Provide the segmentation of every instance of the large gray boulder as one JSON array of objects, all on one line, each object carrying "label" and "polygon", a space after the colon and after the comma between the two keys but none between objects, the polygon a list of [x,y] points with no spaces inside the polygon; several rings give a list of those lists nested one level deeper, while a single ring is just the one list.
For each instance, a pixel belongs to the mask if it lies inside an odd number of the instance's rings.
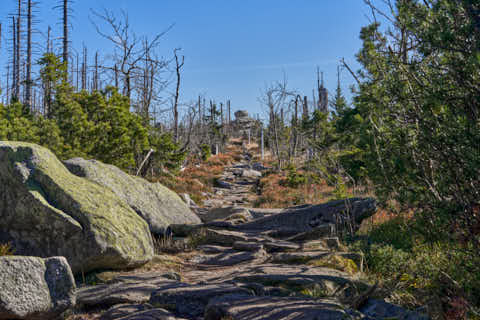
[{"label": "large gray boulder", "polygon": [[32,144],[20,142],[0,142],[0,241],[12,242],[17,254],[42,257],[59,256],[66,257],[74,273],[104,268],[128,268],[141,265],[151,260],[153,255],[153,243],[147,223],[142,219],[122,200],[117,197],[110,189],[70,173],[60,161],[48,149]]},{"label": "large gray boulder", "polygon": [[55,319],[62,313],[75,305],[75,281],[68,263],[64,257],[55,257],[44,259],[36,257],[5,256],[0,258],[0,319]]},{"label": "large gray boulder", "polygon": [[96,160],[87,160],[80,158],[76,158],[64,162],[66,167],[74,174],[99,184],[112,190],[119,198],[123,200],[139,215],[147,222],[152,233],[163,235],[167,229],[172,224],[197,224],[202,222],[198,216],[194,214],[181,198],[174,192],[165,187],[159,183],[151,183],[141,178],[127,174],[115,166],[106,164]]},{"label": "large gray boulder", "polygon": [[295,240],[295,235],[300,234],[296,240],[312,240],[311,238],[320,238],[342,230],[335,230],[336,225],[340,228],[350,224],[354,228],[358,227],[363,220],[373,215],[377,211],[376,200],[372,198],[349,198],[349,199],[333,201],[324,204],[314,205],[303,205],[282,210],[277,213],[236,226],[236,229],[243,230],[247,230],[268,231],[273,237],[272,232],[291,236],[290,240]]}]

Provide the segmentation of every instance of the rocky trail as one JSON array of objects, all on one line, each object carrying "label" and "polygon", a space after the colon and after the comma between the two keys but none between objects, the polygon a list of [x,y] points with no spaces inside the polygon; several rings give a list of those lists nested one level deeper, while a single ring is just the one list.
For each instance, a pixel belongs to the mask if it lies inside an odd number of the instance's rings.
[{"label": "rocky trail", "polygon": [[247,149],[245,145],[242,145],[242,157],[240,161],[229,166],[225,167],[223,174],[217,179],[213,195],[203,203],[203,208],[196,208],[197,212],[201,214],[206,212],[210,209],[217,207],[238,206],[249,206],[256,197],[255,189],[262,174],[267,168],[257,162],[252,161],[253,156]]},{"label": "rocky trail", "polygon": [[195,250],[174,255],[159,254],[145,267],[132,272],[118,273],[104,277],[101,284],[81,286],[77,292],[77,309],[72,319],[130,319],[203,319],[207,320],[306,319],[427,319],[421,315],[375,298],[375,287],[363,280],[363,256],[358,253],[347,252],[336,235],[351,218],[358,222],[374,213],[376,208],[374,199],[352,199],[319,205],[302,206],[284,209],[262,209],[248,208],[255,198],[255,187],[265,167],[251,162],[252,156],[245,152],[242,160],[226,168],[211,199],[206,200],[203,208],[193,207],[204,224],[193,226],[172,226],[173,234],[186,237],[178,241],[189,241],[194,243]]}]

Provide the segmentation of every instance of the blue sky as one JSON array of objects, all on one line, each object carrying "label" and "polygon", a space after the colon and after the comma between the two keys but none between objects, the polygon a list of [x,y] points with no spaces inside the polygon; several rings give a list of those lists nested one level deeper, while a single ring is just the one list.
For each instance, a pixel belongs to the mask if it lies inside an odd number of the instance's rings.
[{"label": "blue sky", "polygon": [[[336,86],[336,67],[340,58],[344,57],[357,70],[354,56],[361,44],[358,37],[360,28],[368,23],[367,16],[369,12],[362,0],[157,0],[78,0],[73,3],[72,36],[73,46],[79,49],[84,42],[92,53],[98,49],[102,55],[110,52],[110,45],[97,34],[89,19],[90,9],[108,8],[118,13],[120,8],[128,12],[132,27],[138,35],[152,35],[165,29],[172,24],[176,24],[162,39],[160,53],[166,57],[171,57],[174,48],[181,48],[185,59],[182,89],[182,101],[189,101],[202,94],[220,101],[231,99],[233,109],[246,109],[253,113],[263,113],[258,99],[266,85],[282,78],[285,73],[290,87],[310,96],[316,80],[316,66],[324,71],[327,89],[333,94]],[[38,25],[39,31],[45,32],[48,24],[52,26],[55,36],[60,36],[60,11],[52,9],[57,0],[39,0]],[[14,11],[16,0],[1,0],[0,17],[6,30],[8,14]],[[342,74],[343,89],[347,93],[353,80],[345,70]],[[5,66],[6,47],[3,41],[1,50],[0,63]],[[42,42],[43,36],[37,33],[36,40]]]}]

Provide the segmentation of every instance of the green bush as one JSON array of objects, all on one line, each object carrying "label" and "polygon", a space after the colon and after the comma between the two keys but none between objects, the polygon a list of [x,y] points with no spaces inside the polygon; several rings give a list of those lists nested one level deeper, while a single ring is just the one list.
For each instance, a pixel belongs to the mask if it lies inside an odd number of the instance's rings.
[{"label": "green bush", "polygon": [[303,174],[297,171],[297,169],[293,166],[289,166],[287,169],[287,176],[285,181],[284,179],[283,185],[286,186],[293,188],[298,188],[298,187],[307,183],[307,177]]},{"label": "green bush", "polygon": [[[401,217],[397,217],[389,221],[374,227],[367,236],[358,239],[351,244],[352,249],[364,252],[368,274],[376,280],[380,281],[383,287],[389,290],[389,299],[407,307],[416,307],[430,303],[436,299],[449,295],[453,299],[463,295],[474,306],[480,306],[480,257],[470,255],[471,249],[446,239],[434,242],[424,236],[424,232],[418,225],[425,222],[421,219],[408,219]],[[463,293],[454,293],[451,282],[446,284],[442,274],[446,274],[457,282]]]},{"label": "green bush", "polygon": [[207,161],[211,156],[211,150],[210,146],[206,144],[201,144],[203,145],[200,145],[201,158],[203,161]]}]

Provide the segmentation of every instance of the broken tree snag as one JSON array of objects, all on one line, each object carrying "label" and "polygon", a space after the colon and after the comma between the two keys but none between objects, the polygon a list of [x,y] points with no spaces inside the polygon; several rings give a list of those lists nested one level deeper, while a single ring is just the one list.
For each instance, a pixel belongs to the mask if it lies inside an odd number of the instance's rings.
[{"label": "broken tree snag", "polygon": [[324,204],[316,205],[306,205],[285,209],[283,212],[259,219],[237,226],[237,229],[246,230],[272,231],[275,230],[289,230],[289,234],[302,233],[308,232],[317,229],[323,225],[334,225],[341,228],[347,225],[357,228],[363,220],[373,215],[377,211],[376,200],[372,198],[352,198],[348,199],[333,201]]}]

